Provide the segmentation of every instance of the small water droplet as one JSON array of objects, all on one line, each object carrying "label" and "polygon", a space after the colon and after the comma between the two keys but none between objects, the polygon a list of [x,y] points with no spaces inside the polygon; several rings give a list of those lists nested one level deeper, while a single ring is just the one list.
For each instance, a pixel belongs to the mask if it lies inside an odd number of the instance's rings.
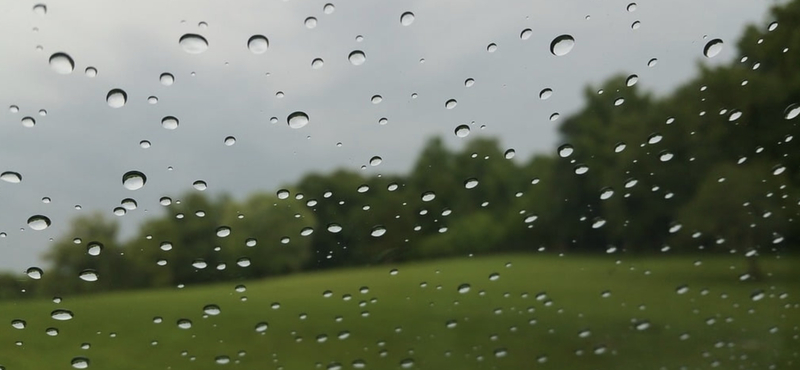
[{"label": "small water droplet", "polygon": [[72,58],[67,54],[62,52],[58,52],[51,55],[49,59],[49,62],[51,69],[60,74],[70,74],[74,69],[74,62]]},{"label": "small water droplet", "polygon": [[612,197],[614,193],[614,191],[613,189],[609,187],[604,187],[606,188],[601,189],[600,199],[602,200],[606,200]]},{"label": "small water droplet", "polygon": [[96,77],[97,73],[98,73],[96,68],[91,66],[86,68],[85,69],[85,74],[86,76],[91,78]]},{"label": "small water droplet", "polygon": [[177,129],[179,125],[179,121],[176,117],[172,116],[167,116],[163,118],[162,117],[161,123],[162,127],[169,130],[173,130]]},{"label": "small water droplet", "polygon": [[714,57],[719,54],[722,50],[723,45],[723,41],[720,39],[713,39],[707,43],[704,47],[703,52],[706,57],[710,58]]},{"label": "small water droplet", "polygon": [[458,293],[463,294],[465,294],[469,292],[471,288],[471,285],[466,283],[462,283],[464,284],[460,284],[457,289]]},{"label": "small water droplet", "polygon": [[633,86],[637,83],[639,78],[638,75],[634,74],[631,74],[626,80],[626,85],[629,87]]},{"label": "small water droplet", "polygon": [[551,97],[553,92],[553,90],[549,88],[545,88],[539,92],[539,97],[541,100],[545,100]]},{"label": "small water droplet", "polygon": [[317,22],[317,18],[313,17],[307,17],[304,21],[304,25],[309,29],[313,29],[317,26],[318,20]]},{"label": "small water droplet", "polygon": [[662,135],[657,133],[652,133],[648,138],[648,144],[655,144],[659,142],[663,139],[663,136]]},{"label": "small water droplet", "polygon": [[33,6],[33,12],[38,15],[42,16],[46,15],[47,11],[47,7],[45,4],[41,4],[41,3]]},{"label": "small water droplet", "polygon": [[378,225],[372,228],[370,235],[373,237],[379,237],[383,236],[386,232],[387,231],[386,228],[380,225]]},{"label": "small water droplet", "polygon": [[450,99],[445,102],[445,108],[448,109],[452,109],[456,107],[457,105],[457,101],[454,99]]},{"label": "small water droplet", "polygon": [[268,50],[269,46],[269,40],[265,36],[261,35],[253,35],[248,39],[247,46],[250,51],[255,54],[263,54]]},{"label": "small water droplet", "polygon": [[436,196],[434,192],[430,191],[425,191],[427,192],[422,193],[421,198],[423,202],[429,202],[435,199]]},{"label": "small water droplet", "polygon": [[527,29],[522,30],[519,37],[520,37],[521,40],[528,40],[532,35],[532,30],[529,28],[525,28]]},{"label": "small water droplet", "polygon": [[348,59],[352,65],[357,66],[364,64],[366,60],[366,56],[364,52],[360,50],[354,50],[356,51],[352,51],[348,56]]},{"label": "small water droplet", "polygon": [[410,12],[403,12],[400,18],[400,21],[403,26],[407,26],[411,25],[414,21],[415,17],[414,13]]},{"label": "small water droplet", "polygon": [[489,276],[489,280],[491,281],[495,281],[499,280],[500,276],[500,274],[498,273],[491,273]]},{"label": "small water droplet", "polygon": [[476,178],[470,178],[465,181],[464,185],[466,189],[472,189],[478,186],[479,182]]},{"label": "small water droplet", "polygon": [[211,316],[215,316],[221,314],[221,310],[219,306],[215,304],[211,304],[204,306],[203,311],[206,314]]},{"label": "small water droplet", "polygon": [[71,366],[76,369],[84,369],[88,368],[90,364],[90,360],[88,358],[82,357],[76,357],[71,360]]},{"label": "small water droplet", "polygon": [[562,158],[566,158],[570,156],[571,156],[574,151],[574,148],[569,144],[562,144],[558,149],[558,155]]},{"label": "small water droplet", "polygon": [[90,242],[87,246],[87,253],[92,256],[98,256],[102,252],[103,246],[101,243],[95,242]]},{"label": "small water droplet", "polygon": [[192,322],[188,319],[179,319],[177,322],[177,326],[181,329],[190,329],[192,326]]},{"label": "small water droplet", "polygon": [[331,223],[327,225],[327,230],[332,233],[338,233],[342,231],[342,227],[338,224],[335,223]]},{"label": "small water droplet", "polygon": [[614,151],[615,153],[619,153],[623,151],[626,148],[626,144],[624,143],[617,143],[615,146]]},{"label": "small water droplet", "polygon": [[588,172],[589,168],[587,165],[583,164],[579,164],[574,167],[574,173],[578,175],[582,175]]},{"label": "small water droplet", "polygon": [[656,58],[652,58],[648,61],[647,66],[649,67],[653,67],[657,65],[658,61],[658,59]]},{"label": "small water droplet", "polygon": [[486,49],[488,51],[486,52],[493,53],[497,50],[497,45],[494,43],[490,43],[490,45],[489,43]]},{"label": "small water droplet", "polygon": [[553,55],[558,56],[563,56],[569,53],[573,48],[575,44],[574,38],[570,35],[565,34],[557,37],[551,42],[550,46],[550,50]]},{"label": "small water droplet", "polygon": [[467,80],[466,78],[464,85],[468,88],[474,85],[475,81],[473,78],[468,78]]},{"label": "small water droplet", "polygon": [[137,190],[142,188],[145,184],[147,179],[145,175],[141,172],[137,171],[129,171],[124,174],[122,178],[122,182],[124,187],[129,190]]},{"label": "small water droplet", "polygon": [[629,5],[628,3],[626,10],[629,12],[634,12],[637,8],[637,4],[635,3],[630,3]]},{"label": "small water droplet", "polygon": [[670,152],[666,151],[662,151],[659,155],[659,159],[661,162],[665,162],[669,161],[673,158],[673,154]]},{"label": "small water droplet", "polygon": [[174,76],[170,73],[162,73],[159,78],[160,83],[165,86],[169,86],[173,85],[174,81]]},{"label": "small water droplet", "polygon": [[255,330],[257,332],[265,332],[268,328],[268,323],[266,322],[261,322],[257,324],[256,323]]},{"label": "small water droplet", "polygon": [[208,42],[203,36],[196,34],[191,34],[187,33],[180,37],[179,42],[180,46],[188,53],[193,54],[199,54],[206,51],[208,48]]},{"label": "small water droplet", "polygon": [[229,136],[224,139],[224,144],[227,146],[231,146],[235,144],[236,142],[236,138],[232,136]]},{"label": "small water droplet", "polygon": [[288,126],[292,128],[297,129],[301,128],[305,126],[309,123],[309,117],[306,113],[299,111],[292,113],[287,117]]},{"label": "small water droplet", "polygon": [[463,138],[469,135],[470,131],[470,130],[469,126],[468,126],[464,124],[457,126],[455,130],[455,135],[460,138]]},{"label": "small water droplet", "polygon": [[382,162],[382,158],[379,156],[373,156],[370,160],[369,162],[371,166],[377,166],[381,164]]},{"label": "small water droplet", "polygon": [[48,217],[41,215],[35,215],[30,217],[27,221],[28,226],[33,230],[39,231],[43,230],[47,228],[51,225],[51,221]]},{"label": "small water droplet", "polygon": [[638,21],[634,21],[631,25],[631,29],[633,30],[636,30],[640,28],[641,24],[641,22],[637,20]]},{"label": "small water droplet", "polygon": [[335,7],[334,4],[330,3],[328,3],[323,6],[323,13],[326,14],[331,14],[335,11]]},{"label": "small water droplet", "polygon": [[230,227],[226,226],[222,226],[216,229],[216,236],[222,238],[224,238],[230,235],[231,234],[231,230]]},{"label": "small water droplet", "polygon": [[106,98],[108,105],[112,108],[120,108],[124,106],[127,101],[127,93],[121,89],[116,88],[109,91]]},{"label": "small water droplet", "polygon": [[324,60],[321,58],[316,58],[312,60],[311,67],[314,69],[319,69],[323,67],[324,65]]},{"label": "small water droplet", "polygon": [[782,174],[786,169],[786,167],[782,165],[778,165],[772,168],[772,174],[777,176],[778,175]]},{"label": "small water droplet", "polygon": [[90,282],[94,282],[97,281],[99,277],[96,271],[92,269],[85,269],[79,273],[79,278],[84,281]]},{"label": "small water droplet", "polygon": [[795,118],[799,116],[800,114],[800,104],[796,103],[792,104],[790,104],[784,111],[784,117],[786,120],[790,120]]},{"label": "small water droplet", "polygon": [[72,312],[68,310],[62,309],[56,309],[51,312],[51,317],[56,320],[63,321],[71,320],[74,316]]}]

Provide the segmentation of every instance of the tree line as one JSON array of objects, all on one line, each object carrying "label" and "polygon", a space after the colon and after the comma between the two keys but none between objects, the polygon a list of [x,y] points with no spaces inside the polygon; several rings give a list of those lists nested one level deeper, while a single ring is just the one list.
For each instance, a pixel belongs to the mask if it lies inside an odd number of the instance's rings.
[{"label": "tree line", "polygon": [[[526,161],[515,160],[513,149],[502,148],[495,138],[476,138],[457,151],[448,148],[440,138],[429,139],[409,174],[370,176],[347,170],[311,174],[277,191],[256,193],[239,202],[228,195],[211,197],[199,192],[188,193],[166,206],[163,215],[147,220],[132,240],[118,240],[118,222],[97,213],[72,220],[71,230],[54,244],[45,257],[49,264],[40,280],[12,275],[0,276],[0,297],[64,294],[249,279],[313,270],[514,251],[590,253],[676,253],[719,252],[750,257],[796,247],[800,233],[796,220],[800,206],[800,129],[800,69],[800,0],[772,8],[770,26],[748,26],[737,46],[742,58],[715,68],[700,66],[698,76],[665,97],[657,98],[639,89],[636,75],[619,75],[585,91],[585,107],[559,124],[562,144],[555,153],[538,154]],[[86,281],[78,276],[97,276],[96,281]]]}]

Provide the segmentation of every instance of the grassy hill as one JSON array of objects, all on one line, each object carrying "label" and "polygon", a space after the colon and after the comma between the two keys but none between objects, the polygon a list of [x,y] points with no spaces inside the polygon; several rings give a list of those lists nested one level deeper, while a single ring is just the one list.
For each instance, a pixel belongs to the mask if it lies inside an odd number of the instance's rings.
[{"label": "grassy hill", "polygon": [[[739,281],[746,268],[743,259],[718,256],[642,259],[539,255],[507,255],[315,273],[258,281],[63,298],[59,304],[49,300],[31,300],[0,303],[0,314],[6,323],[0,327],[0,363],[7,369],[70,369],[73,358],[87,357],[89,369],[337,369],[365,368],[370,369],[633,369],[778,368],[800,368],[800,270],[797,258],[762,260],[766,278],[761,282]],[[65,322],[50,317],[56,309],[70,310],[75,316]],[[27,322],[22,330],[10,325],[15,318]],[[191,328],[179,328],[178,320],[191,320]]]}]

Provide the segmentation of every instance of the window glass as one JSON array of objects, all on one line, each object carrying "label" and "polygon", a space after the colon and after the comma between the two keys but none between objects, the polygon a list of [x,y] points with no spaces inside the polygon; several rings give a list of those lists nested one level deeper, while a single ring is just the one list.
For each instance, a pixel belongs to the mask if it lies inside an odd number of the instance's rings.
[{"label": "window glass", "polygon": [[640,369],[791,369],[800,365],[800,226],[800,128],[800,1],[503,1],[269,1],[228,2],[89,1],[7,2],[0,8],[0,245],[0,369],[74,368],[245,369]]}]

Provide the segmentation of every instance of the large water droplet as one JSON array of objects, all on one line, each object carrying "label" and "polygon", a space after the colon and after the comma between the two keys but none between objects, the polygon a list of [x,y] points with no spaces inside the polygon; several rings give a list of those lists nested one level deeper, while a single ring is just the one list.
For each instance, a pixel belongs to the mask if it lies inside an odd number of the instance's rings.
[{"label": "large water droplet", "polygon": [[335,7],[334,4],[330,3],[328,3],[323,6],[323,13],[326,14],[331,14],[335,11]]},{"label": "large water droplet", "polygon": [[98,256],[102,252],[103,246],[101,243],[95,242],[90,242],[87,246],[87,253],[92,256]]},{"label": "large water droplet", "polygon": [[26,326],[26,320],[16,319],[11,321],[11,326],[16,329],[21,330],[25,328]]},{"label": "large water droplet", "polygon": [[672,159],[673,158],[673,154],[670,152],[666,151],[662,151],[659,155],[659,160],[662,162],[666,162]]},{"label": "large water droplet", "polygon": [[639,76],[635,74],[631,74],[626,80],[626,85],[629,87],[634,86],[638,81]]},{"label": "large water droplet", "polygon": [[90,364],[90,360],[88,358],[82,357],[76,357],[71,360],[71,366],[76,369],[84,369],[88,368]]},{"label": "large water droplet", "polygon": [[2,180],[9,183],[19,183],[22,181],[22,177],[19,173],[10,171],[7,171],[0,174],[0,180]]},{"label": "large water droplet", "polygon": [[412,24],[413,23],[415,19],[415,15],[411,12],[405,12],[400,16],[400,21],[403,26],[408,26]]},{"label": "large water droplet", "polygon": [[167,116],[163,118],[162,117],[161,123],[162,127],[169,130],[173,130],[177,129],[179,125],[179,121],[176,117],[172,116]]},{"label": "large water droplet", "polygon": [[74,62],[72,58],[67,54],[62,52],[58,52],[51,55],[49,59],[49,63],[52,69],[56,72],[60,74],[70,74],[74,69]]},{"label": "large water droplet", "polygon": [[466,283],[462,283],[464,284],[459,285],[457,289],[458,293],[464,294],[469,292],[471,288],[471,285]]},{"label": "large water droplet", "polygon": [[96,77],[98,72],[96,68],[91,66],[86,68],[85,69],[85,74],[86,76],[91,78]]},{"label": "large water droplet", "polygon": [[305,126],[309,123],[309,117],[306,113],[299,111],[292,113],[287,117],[288,126],[292,128],[297,129],[301,128]]},{"label": "large water droplet", "polygon": [[51,222],[49,218],[45,216],[41,215],[35,215],[30,217],[27,221],[28,226],[32,229],[38,231],[44,230],[50,226]]},{"label": "large water droplet", "polygon": [[800,116],[800,104],[795,103],[788,106],[787,107],[784,112],[784,117],[786,120],[790,120],[796,118],[799,114]]},{"label": "large water droplet", "polygon": [[185,34],[179,38],[179,42],[180,46],[188,53],[193,54],[199,54],[206,51],[208,48],[208,42],[203,36],[196,34]]},{"label": "large water droplet", "polygon": [[317,22],[317,18],[313,17],[307,17],[304,21],[304,25],[309,29],[313,29],[317,26],[318,20]]},{"label": "large water droplet", "polygon": [[93,282],[97,281],[99,277],[96,271],[91,269],[87,269],[80,272],[79,277],[82,280],[89,282]]},{"label": "large water droplet", "polygon": [[32,279],[37,280],[41,279],[43,275],[43,270],[37,267],[31,267],[26,270],[26,272],[27,276]]},{"label": "large water droplet", "polygon": [[51,317],[56,320],[63,321],[71,320],[74,316],[72,312],[68,310],[62,309],[57,309],[51,312]]},{"label": "large water droplet", "polygon": [[466,189],[472,189],[478,186],[479,182],[476,178],[470,178],[465,181],[464,185]]},{"label": "large water droplet", "polygon": [[558,56],[563,56],[570,52],[573,48],[575,44],[574,38],[570,35],[565,34],[557,37],[551,42],[550,46],[550,50],[553,55]]},{"label": "large water droplet", "polygon": [[713,39],[706,44],[703,50],[703,52],[706,57],[711,58],[717,55],[721,52],[723,45],[723,41],[720,39]]},{"label": "large water droplet", "polygon": [[435,199],[436,196],[434,192],[430,191],[429,191],[422,193],[421,197],[422,201],[427,202],[429,202]]},{"label": "large water droplet", "polygon": [[208,304],[210,305],[206,305],[203,309],[203,312],[208,315],[213,316],[219,315],[221,312],[221,310],[218,305],[212,304]]},{"label": "large water droplet", "polygon": [[327,230],[332,233],[338,233],[342,231],[342,227],[338,224],[334,223],[330,223],[327,227]]},{"label": "large water droplet", "polygon": [[386,228],[380,225],[374,227],[373,228],[370,234],[374,237],[379,237],[383,236],[386,232],[387,231]]},{"label": "large water droplet", "polygon": [[47,6],[44,4],[40,4],[42,3],[34,5],[33,10],[34,13],[38,15],[42,16],[46,15],[47,11]]},{"label": "large water droplet", "polygon": [[348,59],[352,65],[357,66],[362,65],[366,60],[366,56],[364,52],[360,50],[354,50],[356,51],[352,51],[348,56]]},{"label": "large water droplet", "polygon": [[192,322],[188,319],[179,319],[177,322],[177,326],[181,329],[190,329],[192,326]]},{"label": "large water droplet", "polygon": [[529,28],[525,28],[520,34],[520,39],[523,40],[528,40],[532,35],[532,30]]},{"label": "large water droplet", "polygon": [[541,100],[545,100],[551,97],[553,92],[553,90],[549,88],[544,88],[546,89],[541,90],[539,96]]},{"label": "large water droplet", "polygon": [[206,190],[208,186],[206,182],[202,180],[195,180],[192,185],[194,189],[200,191],[204,191]]},{"label": "large water droplet", "polygon": [[313,58],[311,65],[313,69],[319,69],[323,67],[324,65],[324,60],[321,58],[315,58],[314,60]]},{"label": "large water droplet", "polygon": [[269,46],[269,40],[265,36],[261,35],[253,35],[248,39],[247,46],[250,51],[255,54],[263,54],[268,50]]},{"label": "large water droplet", "polygon": [[159,80],[162,85],[167,86],[171,86],[174,82],[174,76],[170,73],[163,73],[159,76]]},{"label": "large water droplet", "polygon": [[216,236],[222,238],[224,238],[230,235],[231,234],[231,230],[230,227],[224,226],[220,226],[222,227],[217,228],[216,232]]},{"label": "large water droplet", "polygon": [[124,106],[127,100],[127,94],[124,90],[116,88],[109,91],[106,98],[108,105],[112,108],[119,108]]},{"label": "large water droplet", "polygon": [[225,365],[229,363],[230,363],[230,358],[229,356],[221,355],[216,357],[215,358],[215,363],[221,365]]},{"label": "large water droplet", "polygon": [[606,200],[612,197],[614,193],[614,191],[613,189],[609,187],[604,187],[606,188],[601,189],[600,199],[602,200]]},{"label": "large water droplet", "polygon": [[469,135],[470,134],[470,130],[469,126],[463,124],[456,127],[454,132],[457,137],[463,138]]},{"label": "large water droplet", "polygon": [[125,188],[129,190],[137,190],[141,188],[145,185],[146,181],[146,176],[142,172],[136,171],[129,171],[123,175],[122,181]]},{"label": "large water droplet", "polygon": [[569,144],[562,144],[558,149],[558,155],[563,158],[566,158],[570,156],[574,151],[573,147]]},{"label": "large water droplet", "polygon": [[453,99],[450,99],[445,102],[445,108],[448,109],[452,109],[456,107],[457,105],[457,100]]}]

